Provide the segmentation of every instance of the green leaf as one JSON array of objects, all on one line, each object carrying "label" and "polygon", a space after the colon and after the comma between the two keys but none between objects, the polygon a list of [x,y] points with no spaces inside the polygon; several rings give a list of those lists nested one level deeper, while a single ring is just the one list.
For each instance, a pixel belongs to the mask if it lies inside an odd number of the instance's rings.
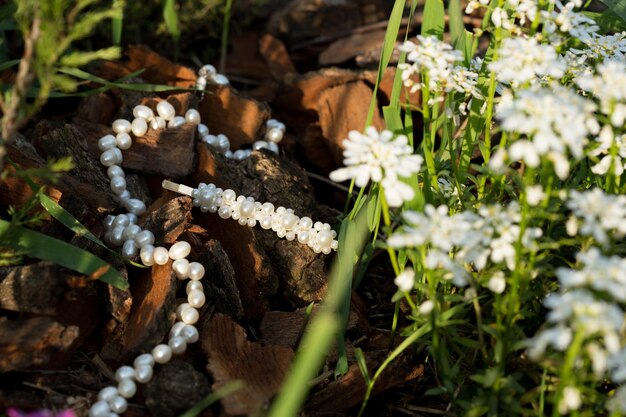
[{"label": "green leaf", "polygon": [[602,33],[606,34],[619,32],[626,31],[626,21],[623,19],[610,9],[608,9],[601,13],[595,12],[581,12],[586,16],[592,19],[600,26]]},{"label": "green leaf", "polygon": [[0,64],[0,71],[3,71],[16,65],[20,63],[20,59],[15,59],[17,60],[12,60],[4,62]]},{"label": "green leaf", "polygon": [[624,0],[601,0],[604,4],[608,6],[611,11],[618,16],[624,21],[626,21],[626,1]]},{"label": "green leaf", "polygon": [[163,17],[168,31],[172,37],[176,40],[178,40],[180,36],[179,20],[177,10],[176,12],[175,4],[174,0],[165,0],[163,11]]},{"label": "green leaf", "polygon": [[114,46],[120,46],[121,42],[122,33],[123,27],[123,18],[124,13],[123,8],[125,4],[125,0],[115,0],[114,3],[114,7],[117,6],[121,9],[119,16],[112,18],[112,42]]},{"label": "green leaf", "polygon": [[360,348],[356,348],[354,352],[355,357],[356,361],[365,381],[366,385],[369,385],[371,381],[368,370],[367,364],[363,352]]},{"label": "green leaf", "polygon": [[379,84],[391,58],[394,49],[402,19],[403,12],[405,4],[405,0],[396,0],[390,16],[383,43],[377,77],[375,84],[371,102],[366,121],[366,127],[371,125],[377,101],[376,96],[378,90]]},{"label": "green leaf", "polygon": [[0,239],[2,244],[18,251],[23,251],[31,257],[52,262],[64,267],[103,281],[121,289],[128,289],[128,283],[112,266],[98,257],[84,250],[65,242],[35,231],[12,225],[9,221],[0,220]]},{"label": "green leaf", "polygon": [[88,63],[98,59],[111,60],[119,58],[120,54],[120,48],[116,46],[100,49],[96,51],[88,51],[90,52],[78,51],[72,52],[61,58],[60,63],[62,66],[75,67],[86,65]]},{"label": "green leaf", "polygon": [[442,40],[445,26],[445,8],[442,0],[426,0],[423,15],[423,23],[421,29],[421,34],[424,36],[435,36],[441,40]]},{"label": "green leaf", "polygon": [[463,21],[463,14],[461,7],[460,0],[449,0],[448,6],[449,24],[449,28],[451,39],[451,43],[455,49],[462,51],[464,46],[461,44],[465,42],[465,37],[464,35],[465,29]]}]

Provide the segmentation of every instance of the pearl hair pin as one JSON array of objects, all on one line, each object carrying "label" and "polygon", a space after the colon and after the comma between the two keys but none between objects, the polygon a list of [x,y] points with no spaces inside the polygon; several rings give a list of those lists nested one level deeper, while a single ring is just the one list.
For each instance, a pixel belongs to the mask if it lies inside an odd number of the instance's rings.
[{"label": "pearl hair pin", "polygon": [[[202,141],[227,157],[240,160],[249,156],[253,150],[266,149],[277,154],[285,129],[283,124],[273,119],[267,121],[265,139],[254,143],[251,150],[230,151],[230,142],[225,135],[211,135],[206,125],[202,124],[199,112],[195,109],[189,109],[184,116],[176,116],[174,107],[165,100],[156,105],[156,113],[149,107],[140,104],[133,109],[134,120],[117,119],[112,124],[113,134],[106,135],[99,139],[100,161],[107,169],[111,190],[128,213],[107,216],[103,223],[105,227],[104,241],[109,245],[121,248],[122,255],[129,258],[139,255],[141,262],[147,266],[167,264],[171,260],[173,270],[179,280],[189,280],[186,285],[187,300],[176,308],[176,321],[169,333],[168,341],[155,346],[150,353],[143,353],[136,357],[132,366],[121,366],[115,373],[115,383],[100,390],[97,401],[90,408],[88,417],[117,417],[128,409],[128,399],[136,395],[138,382],[144,384],[152,380],[154,365],[168,363],[173,356],[184,353],[188,345],[199,341],[199,332],[195,326],[200,316],[199,309],[205,305],[206,298],[201,281],[205,274],[205,267],[197,262],[190,262],[187,258],[191,252],[191,245],[184,241],[175,242],[169,249],[162,246],[155,246],[155,236],[151,231],[142,229],[137,223],[138,217],[146,212],[145,202],[132,196],[127,188],[125,173],[121,166],[123,159],[122,151],[130,148],[134,137],[142,137],[150,129],[174,128],[187,124],[197,125],[197,131]],[[270,203],[258,203],[252,197],[237,196],[233,190],[223,190],[212,184],[201,184],[195,188],[165,180],[162,187],[193,198],[193,205],[203,212],[217,213],[223,219],[231,218],[246,226],[253,227],[258,224],[264,229],[271,229],[280,237],[306,244],[317,253],[329,253],[337,248],[336,234],[327,223],[313,222],[309,217],[297,217],[292,210],[281,207],[276,208]],[[214,66],[206,65],[200,69],[196,87],[202,96],[208,83],[228,85],[228,79],[215,71]]]}]

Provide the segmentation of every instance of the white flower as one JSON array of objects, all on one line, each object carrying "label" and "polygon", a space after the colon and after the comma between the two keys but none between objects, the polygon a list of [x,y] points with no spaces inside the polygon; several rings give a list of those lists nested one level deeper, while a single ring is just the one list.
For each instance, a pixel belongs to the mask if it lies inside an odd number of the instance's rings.
[{"label": "white flower", "polygon": [[622,128],[626,117],[626,61],[611,60],[598,65],[597,68],[598,75],[586,74],[581,75],[574,80],[583,91],[590,92],[600,100],[600,107],[602,112],[610,117],[612,125],[618,128]]},{"label": "white flower", "polygon": [[564,6],[561,1],[555,0],[555,9],[551,11],[542,11],[541,15],[544,26],[547,33],[553,33],[558,30],[563,33],[568,33],[572,36],[581,39],[587,39],[600,29],[594,20],[581,13],[572,10],[577,7],[575,2],[566,2]]},{"label": "white flower", "polygon": [[509,30],[513,28],[513,24],[509,19],[507,12],[503,9],[497,6],[493,11],[491,16],[491,20],[495,27],[502,28],[506,30]]},{"label": "white flower", "polygon": [[622,349],[610,356],[607,362],[609,368],[612,381],[618,383],[622,383],[626,382],[626,348],[622,348]]},{"label": "white flower", "polygon": [[557,325],[557,326],[546,328],[540,331],[531,339],[526,342],[528,346],[528,354],[531,359],[537,361],[545,352],[548,347],[552,347],[558,351],[563,351],[570,345],[573,335],[571,329],[563,325]]},{"label": "white flower", "polygon": [[624,61],[626,58],[626,31],[618,33],[604,36],[593,33],[586,37],[580,38],[586,46],[584,49],[570,48],[571,52],[576,55],[595,60],[602,61],[608,59]]},{"label": "white flower", "polygon": [[579,409],[582,404],[581,396],[580,392],[576,387],[568,386],[563,389],[563,393],[558,405],[558,409],[560,414],[567,414],[571,412]]},{"label": "white flower", "polygon": [[604,193],[599,187],[594,189],[582,192],[576,191],[571,191],[566,204],[573,214],[577,219],[577,232],[585,236],[593,236],[596,241],[602,245],[608,245],[609,241],[609,234],[612,234],[619,238],[626,235],[626,196],[622,195],[611,195]]},{"label": "white flower", "polygon": [[[435,36],[431,36],[425,37],[418,34],[416,43],[409,41],[404,42],[398,49],[407,53],[407,59],[408,63],[398,65],[398,69],[402,70],[402,78],[405,86],[410,87],[412,91],[427,87],[431,90],[436,91],[450,84],[455,88],[452,79],[454,67],[455,63],[464,60],[461,52],[453,49],[452,46],[440,40]],[[417,84],[413,81],[412,75],[420,74],[421,83]],[[429,82],[428,87],[423,83],[427,77]]]},{"label": "white flower", "polygon": [[494,293],[499,294],[503,293],[506,287],[506,282],[504,274],[502,271],[496,271],[493,275],[488,282],[488,288]]},{"label": "white flower", "polygon": [[[610,125],[604,125],[601,130],[596,140],[599,146],[588,153],[592,156],[604,155],[600,161],[590,169],[592,172],[598,175],[607,175],[612,167],[613,168],[612,175],[621,176],[626,167],[626,134],[616,135]],[[613,155],[610,150],[614,145],[617,149],[617,154]]]},{"label": "white flower", "polygon": [[525,191],[526,201],[529,206],[534,207],[540,204],[546,197],[546,195],[541,185],[536,185],[532,186],[528,186]]},{"label": "white flower", "polygon": [[530,167],[539,166],[538,155],[546,156],[552,162],[559,177],[564,178],[569,174],[569,163],[566,154],[566,150],[577,159],[583,158],[584,148],[588,141],[588,135],[598,133],[599,126],[594,114],[596,107],[594,103],[578,95],[573,91],[557,84],[548,88],[538,87],[518,91],[516,97],[510,92],[505,92],[496,108],[496,117],[500,120],[502,128],[507,131],[525,135],[531,142],[514,143],[510,146],[509,151],[512,160],[524,160]]},{"label": "white flower", "polygon": [[536,0],[507,0],[508,5],[510,6],[513,12],[515,17],[519,20],[520,25],[523,26],[527,20],[533,22],[537,14],[538,9]]},{"label": "white flower", "polygon": [[498,52],[498,58],[495,62],[490,63],[488,67],[490,71],[494,72],[498,81],[516,86],[524,84],[528,82],[533,83],[539,80],[537,77],[549,77],[557,79],[563,76],[565,71],[565,62],[557,53],[553,46],[541,44],[534,38],[511,37],[504,40]]},{"label": "white flower", "polygon": [[385,195],[390,205],[394,207],[400,206],[402,202],[413,198],[413,190],[406,184],[399,181],[398,177],[407,178],[419,171],[423,160],[422,156],[413,154],[413,149],[408,143],[408,139],[405,135],[394,136],[392,132],[385,130],[379,133],[374,127],[368,127],[364,134],[356,131],[351,131],[348,138],[343,143],[345,148],[343,154],[346,167],[338,169],[330,173],[331,180],[339,182],[354,178],[356,186],[365,187],[370,181],[382,183],[385,190]]},{"label": "white flower", "polygon": [[615,392],[613,396],[608,400],[606,406],[609,411],[613,413],[617,413],[619,415],[623,415],[626,411],[626,385],[621,385],[623,386],[618,387]]},{"label": "white flower", "polygon": [[426,300],[419,306],[418,311],[421,315],[427,315],[431,313],[434,308],[435,304],[432,300]]},{"label": "white flower", "polygon": [[415,280],[415,272],[411,267],[407,268],[394,279],[394,284],[398,287],[400,291],[407,292],[411,291],[413,289]]}]

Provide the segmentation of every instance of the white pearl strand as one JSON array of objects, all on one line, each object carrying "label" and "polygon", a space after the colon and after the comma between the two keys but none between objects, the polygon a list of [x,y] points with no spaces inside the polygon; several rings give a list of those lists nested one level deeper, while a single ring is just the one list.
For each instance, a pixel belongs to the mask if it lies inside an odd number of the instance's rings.
[{"label": "white pearl strand", "polygon": [[[203,141],[213,146],[216,137],[218,148],[228,157],[242,159],[250,155],[251,150],[230,152],[230,144],[224,135],[214,136],[208,134],[208,128],[200,122],[200,113],[194,109],[189,109],[184,116],[176,116],[174,107],[165,100],[156,105],[156,116],[151,108],[143,105],[136,106],[132,112],[135,118],[132,122],[122,119],[115,120],[111,126],[116,136],[109,134],[99,139],[98,146],[102,153],[99,161],[107,168],[111,189],[128,213],[107,216],[104,222],[105,229],[104,240],[112,246],[122,246],[122,254],[130,258],[139,254],[142,263],[147,266],[167,264],[171,259],[173,270],[179,280],[190,279],[186,286],[187,302],[179,305],[176,310],[177,321],[170,330],[167,344],[159,344],[149,353],[139,354],[131,366],[121,366],[115,373],[116,384],[105,387],[98,393],[98,400],[90,407],[89,417],[116,417],[125,412],[128,406],[127,400],[136,394],[138,383],[147,383],[152,379],[154,364],[165,364],[175,355],[185,353],[187,345],[199,341],[199,333],[195,325],[199,319],[199,309],[205,304],[206,298],[201,281],[205,273],[204,265],[186,260],[191,251],[191,245],[184,241],[178,241],[169,248],[154,246],[155,238],[152,232],[137,225],[138,216],[146,212],[145,202],[132,197],[126,186],[125,174],[120,165],[123,160],[122,151],[132,147],[132,136],[139,137],[145,135],[149,129],[158,129],[181,126],[186,123],[196,124]],[[200,184],[197,189],[164,181],[164,188],[194,197],[193,204],[203,211],[217,212],[224,219],[231,217],[243,225],[255,226],[258,221],[264,229],[272,229],[281,237],[307,244],[316,252],[328,253],[337,248],[336,234],[327,223],[314,222],[308,217],[300,218],[293,214],[293,210],[280,207],[275,210],[273,204],[256,202],[251,197],[237,196],[233,190],[222,190],[211,184]],[[256,141],[253,149],[267,148],[276,153],[285,129],[282,123],[272,119],[267,122],[266,141]],[[200,71],[198,88],[204,89],[207,78],[218,84],[228,84],[226,77],[216,73],[212,66],[205,66]]]}]

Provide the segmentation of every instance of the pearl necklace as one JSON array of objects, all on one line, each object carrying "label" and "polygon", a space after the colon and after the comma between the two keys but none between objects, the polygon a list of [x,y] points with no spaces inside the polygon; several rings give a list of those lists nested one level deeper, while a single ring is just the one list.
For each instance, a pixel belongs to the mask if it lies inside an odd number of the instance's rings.
[{"label": "pearl necklace", "polygon": [[[141,137],[151,129],[173,128],[188,124],[197,125],[197,131],[202,141],[227,157],[240,160],[249,156],[252,150],[230,150],[230,142],[225,135],[210,135],[207,126],[201,123],[199,111],[190,108],[183,116],[176,116],[174,107],[164,100],[156,105],[156,114],[148,106],[138,105],[133,110],[134,121],[119,119],[112,122],[112,129],[116,136],[109,134],[99,139],[98,146],[101,151],[100,162],[106,167],[111,189],[128,213],[107,216],[104,222],[105,230],[104,239],[107,244],[117,247],[122,246],[122,254],[129,259],[138,255],[145,266],[164,265],[173,260],[172,268],[179,280],[190,280],[186,285],[187,302],[179,305],[176,310],[177,321],[171,328],[167,342],[155,346],[150,353],[139,354],[131,366],[121,366],[115,373],[116,385],[107,386],[99,392],[97,401],[90,407],[89,417],[115,417],[125,412],[128,406],[127,400],[137,393],[137,383],[147,383],[152,379],[154,364],[165,364],[175,355],[184,353],[188,345],[199,341],[199,332],[195,325],[199,319],[199,309],[205,304],[206,298],[201,281],[205,273],[205,267],[197,262],[190,262],[187,258],[191,252],[191,244],[179,240],[168,249],[162,246],[155,246],[155,237],[151,231],[142,229],[137,223],[138,217],[146,212],[146,206],[144,202],[132,196],[126,187],[125,173],[120,166],[123,160],[122,150],[128,150],[132,145],[132,136]],[[308,217],[298,217],[293,210],[255,201],[252,197],[239,196],[231,189],[222,190],[213,184],[201,183],[195,188],[165,180],[162,188],[192,197],[194,206],[199,208],[201,212],[217,213],[223,219],[233,218],[241,225],[254,227],[258,224],[264,229],[274,231],[278,237],[294,240],[307,245],[317,253],[328,254],[337,248],[336,234],[327,223],[314,222]],[[278,145],[283,137],[285,125],[271,118],[266,124],[265,140],[253,143],[253,150],[265,149],[278,154]],[[209,82],[222,85],[228,84],[227,78],[216,72],[214,67],[207,65],[200,70],[196,88],[202,93]]]}]

